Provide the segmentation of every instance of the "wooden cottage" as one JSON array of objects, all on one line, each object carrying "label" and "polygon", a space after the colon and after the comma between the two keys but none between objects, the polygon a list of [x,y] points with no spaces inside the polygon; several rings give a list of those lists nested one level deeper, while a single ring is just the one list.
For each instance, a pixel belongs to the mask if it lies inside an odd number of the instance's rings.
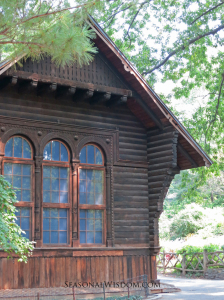
[{"label": "wooden cottage", "polygon": [[158,235],[158,220],[163,208],[163,202],[173,177],[182,170],[203,166],[210,166],[212,162],[183,126],[94,20],[89,18],[90,25],[96,32],[95,44],[99,50],[92,63],[81,68],[75,65],[68,67],[56,67],[48,56],[38,62],[27,59],[21,66],[9,61],[0,63],[0,171],[14,187],[19,201],[16,205],[18,209],[17,220],[29,239],[36,242],[34,253],[27,264],[18,262],[16,257],[7,260],[7,253],[0,252],[0,288],[15,288],[64,286],[65,282],[83,282],[124,281],[144,274],[148,274],[148,281],[156,280],[156,255],[160,249]]}]

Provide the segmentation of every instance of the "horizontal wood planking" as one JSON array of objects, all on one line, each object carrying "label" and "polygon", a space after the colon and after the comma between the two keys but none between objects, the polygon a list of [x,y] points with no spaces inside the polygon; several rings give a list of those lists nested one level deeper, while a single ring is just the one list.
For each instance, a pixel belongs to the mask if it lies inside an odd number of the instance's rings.
[{"label": "horizontal wood planking", "polygon": [[31,257],[26,264],[15,259],[0,258],[0,270],[3,272],[0,281],[0,289],[11,289],[55,287],[65,286],[65,281],[74,283],[83,282],[105,282],[103,281],[127,282],[127,278],[133,278],[132,282],[135,282],[137,277],[145,274],[148,275],[148,282],[150,282],[152,276],[155,278],[156,274],[151,274],[151,269],[150,267],[153,257],[144,254],[144,250],[142,250],[142,254],[138,255],[109,256],[75,257],[52,257],[48,258],[42,257]]},{"label": "horizontal wood planking", "polygon": [[41,97],[36,97],[32,96],[28,99],[22,98],[23,96],[15,94],[15,98],[5,97],[4,93],[1,92],[0,103],[0,115],[43,121],[58,123],[60,119],[60,123],[88,127],[104,129],[110,129],[115,130],[119,127],[119,141],[122,140],[122,144],[119,148],[120,154],[120,159],[134,161],[147,161],[147,140],[145,128],[127,108],[107,108],[103,106],[92,106],[87,103],[74,103],[71,101],[66,100],[62,103],[55,99],[47,98],[43,100]]}]

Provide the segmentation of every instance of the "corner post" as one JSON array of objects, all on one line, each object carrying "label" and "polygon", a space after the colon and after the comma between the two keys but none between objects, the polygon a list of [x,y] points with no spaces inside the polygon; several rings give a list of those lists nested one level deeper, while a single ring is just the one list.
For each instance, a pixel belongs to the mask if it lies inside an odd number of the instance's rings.
[{"label": "corner post", "polygon": [[207,250],[203,250],[203,270],[204,276],[207,271],[208,265],[208,255]]},{"label": "corner post", "polygon": [[41,180],[41,169],[43,158],[42,156],[35,156],[35,201],[34,206],[35,222],[34,239],[36,242],[36,247],[40,247],[41,245],[41,189],[42,191],[41,185],[42,187]]},{"label": "corner post", "polygon": [[78,198],[77,194],[78,188],[78,169],[80,161],[75,159],[76,160],[72,160],[72,202],[72,246],[74,247],[78,246]]},{"label": "corner post", "polygon": [[107,227],[106,243],[107,247],[111,247],[113,246],[112,235],[112,219],[111,200],[111,165],[107,165],[106,168],[106,215],[106,229]]},{"label": "corner post", "polygon": [[182,275],[186,275],[186,253],[183,254],[182,265]]}]

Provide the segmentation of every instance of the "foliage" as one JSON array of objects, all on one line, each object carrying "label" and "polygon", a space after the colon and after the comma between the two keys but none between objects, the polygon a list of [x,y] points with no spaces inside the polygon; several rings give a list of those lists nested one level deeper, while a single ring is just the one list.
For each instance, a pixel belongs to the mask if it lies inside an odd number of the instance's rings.
[{"label": "foliage", "polygon": [[[178,114],[182,121],[192,135],[213,159],[214,163],[209,169],[199,168],[191,173],[185,173],[181,180],[185,183],[185,192],[191,193],[199,187],[205,184],[211,173],[218,177],[223,169],[224,129],[224,83],[224,53],[223,49],[224,39],[224,2],[217,0],[197,0],[169,1],[153,0],[132,1],[118,0],[116,1],[108,1],[104,3],[105,8],[102,13],[98,13],[96,17],[106,31],[129,59],[146,78],[150,85],[154,86],[157,81],[173,82],[175,86],[171,94],[163,90],[157,91],[168,106],[172,107],[173,99],[177,99],[181,104],[191,101],[194,112],[193,117],[187,118],[185,112]],[[204,106],[200,102],[201,98],[205,100]],[[195,90],[199,92],[195,96]]]},{"label": "foliage", "polygon": [[75,62],[80,65],[85,64],[92,60],[94,52],[96,54],[96,49],[93,45],[91,39],[95,36],[93,30],[89,29],[86,23],[88,13],[92,13],[95,8],[99,8],[100,1],[82,0],[76,0],[74,7],[70,7],[69,1],[65,0],[54,1],[50,0],[45,1],[39,0],[26,0],[22,1],[12,0],[2,0],[0,6],[0,52],[3,58],[11,59],[15,59],[24,54],[28,57],[35,59],[39,59],[43,55],[49,55],[59,65],[69,64]]},{"label": "foliage", "polygon": [[189,254],[189,255],[199,252],[203,252],[203,250],[207,250],[209,252],[214,252],[216,251],[221,250],[219,246],[217,245],[209,244],[211,245],[207,245],[203,247],[189,246],[185,246],[181,248],[181,249],[177,251],[177,254]]},{"label": "foliage", "polygon": [[1,249],[10,254],[15,253],[20,257],[18,261],[27,261],[27,257],[30,255],[33,248],[33,243],[35,242],[30,242],[29,240],[22,236],[23,231],[21,229],[15,222],[16,217],[15,215],[16,207],[13,205],[17,202],[15,194],[12,188],[6,180],[0,175],[0,245]]}]

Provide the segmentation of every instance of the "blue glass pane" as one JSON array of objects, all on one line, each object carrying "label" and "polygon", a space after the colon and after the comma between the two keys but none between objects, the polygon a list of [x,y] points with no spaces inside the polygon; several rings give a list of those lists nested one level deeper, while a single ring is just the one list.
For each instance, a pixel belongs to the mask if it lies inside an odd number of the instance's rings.
[{"label": "blue glass pane", "polygon": [[61,161],[68,161],[68,152],[66,148],[62,143],[61,145]]},{"label": "blue glass pane", "polygon": [[87,170],[87,180],[94,180],[94,170]]},{"label": "blue glass pane", "polygon": [[94,219],[87,219],[87,230],[94,230]]},{"label": "blue glass pane", "polygon": [[24,236],[25,237],[28,239],[30,239],[30,232],[26,230]]},{"label": "blue glass pane", "polygon": [[30,215],[30,209],[28,208],[20,208],[19,210],[21,214],[22,217],[29,217]]},{"label": "blue glass pane", "polygon": [[52,160],[55,161],[60,161],[60,156],[59,158],[60,151],[59,146],[60,148],[60,143],[57,141],[53,141],[51,142],[52,144]]},{"label": "blue glass pane", "polygon": [[88,193],[93,192],[94,194],[94,182],[92,181],[87,181],[87,191]]},{"label": "blue glass pane", "polygon": [[67,232],[59,232],[59,243],[67,243]]},{"label": "blue glass pane", "polygon": [[43,202],[51,202],[50,196],[50,192],[48,192],[44,191],[43,194]]},{"label": "blue glass pane", "polygon": [[86,230],[86,223],[85,219],[80,219],[80,228],[81,232],[82,230]]},{"label": "blue glass pane", "polygon": [[51,216],[52,217],[58,217],[58,209],[54,208],[52,208],[51,210],[50,208]]},{"label": "blue glass pane", "polygon": [[59,217],[62,218],[67,218],[67,209],[59,209]]},{"label": "blue glass pane", "polygon": [[15,219],[15,223],[19,226],[20,226],[20,218],[18,216],[16,221]]},{"label": "blue glass pane", "polygon": [[86,146],[83,148],[82,149],[79,155],[80,163],[86,163]]},{"label": "blue glass pane", "polygon": [[52,178],[51,182],[52,184],[51,189],[54,190],[59,190],[59,179]]},{"label": "blue glass pane", "polygon": [[85,218],[86,216],[86,211],[84,210],[80,210],[80,218]]},{"label": "blue glass pane", "polygon": [[49,178],[44,178],[43,181],[43,190],[50,190],[51,186],[50,184],[51,182]]},{"label": "blue glass pane", "polygon": [[79,190],[81,194],[82,193],[86,192],[86,181],[82,180],[80,180],[79,186]]},{"label": "blue glass pane", "polygon": [[60,192],[60,203],[68,203],[68,193],[66,192]]},{"label": "blue glass pane", "polygon": [[60,182],[60,190],[63,191],[68,191],[68,180],[66,179],[61,179]]},{"label": "blue glass pane", "polygon": [[66,168],[60,168],[60,178],[67,178],[68,176],[68,169]]},{"label": "blue glass pane", "polygon": [[102,189],[103,187],[102,183],[96,183],[95,186],[95,193],[102,193]]},{"label": "blue glass pane", "polygon": [[95,230],[98,231],[102,231],[102,219],[96,219],[95,222]]},{"label": "blue glass pane", "polygon": [[13,164],[13,175],[21,175],[21,165],[19,164]]},{"label": "blue glass pane", "polygon": [[50,241],[50,235],[49,231],[44,231],[43,234],[43,243],[48,243],[49,245]]},{"label": "blue glass pane", "polygon": [[102,219],[102,211],[100,210],[96,210],[95,213],[95,218],[98,219]]},{"label": "blue glass pane", "polygon": [[80,232],[80,243],[84,244],[83,243],[85,244],[86,242],[86,232]]},{"label": "blue glass pane", "polygon": [[67,230],[67,218],[60,218],[59,221],[59,230]]},{"label": "blue glass pane", "polygon": [[102,181],[103,175],[103,171],[98,171],[96,170],[94,171],[95,175],[95,180],[98,181]]},{"label": "blue glass pane", "polygon": [[29,202],[31,201],[30,196],[31,193],[30,190],[23,190],[22,193],[22,201]]},{"label": "blue glass pane", "polygon": [[96,164],[101,165],[103,164],[102,155],[99,149],[95,147],[96,160]]},{"label": "blue glass pane", "polygon": [[54,178],[59,178],[59,167],[51,167],[52,173],[51,177],[52,176]]},{"label": "blue glass pane", "polygon": [[51,160],[51,143],[49,143],[45,146],[44,151],[43,155],[44,159],[45,160]]},{"label": "blue glass pane", "polygon": [[31,150],[30,146],[26,140],[24,138],[23,141],[23,158],[25,158],[30,159],[31,157]]},{"label": "blue glass pane", "polygon": [[87,204],[94,204],[94,193],[87,193]]},{"label": "blue glass pane", "polygon": [[51,218],[50,221],[50,226],[51,230],[58,230],[58,219],[56,218]]},{"label": "blue glass pane", "polygon": [[94,232],[87,232],[87,243],[94,243]]},{"label": "blue glass pane", "polygon": [[15,190],[14,191],[16,195],[17,200],[20,201],[21,201],[21,190],[17,189]]},{"label": "blue glass pane", "polygon": [[12,164],[10,163],[5,163],[4,166],[4,174],[7,175],[11,175],[12,173]]},{"label": "blue glass pane", "polygon": [[20,209],[18,208],[16,208],[15,214],[16,216],[20,216]]},{"label": "blue glass pane", "polygon": [[30,176],[31,174],[31,166],[29,165],[23,165],[23,175],[26,176]]},{"label": "blue glass pane", "polygon": [[5,175],[4,177],[6,181],[7,180],[9,183],[10,184],[12,185],[12,176]]},{"label": "blue glass pane", "polygon": [[12,157],[13,155],[13,138],[12,138],[6,143],[5,150],[5,156],[8,157]]},{"label": "blue glass pane", "polygon": [[87,218],[94,218],[94,210],[87,210]]},{"label": "blue glass pane", "polygon": [[59,203],[59,192],[52,192],[51,195],[51,202],[54,203]]},{"label": "blue glass pane", "polygon": [[44,208],[43,211],[43,216],[45,217],[49,217],[50,215],[50,209]]},{"label": "blue glass pane", "polygon": [[58,231],[51,231],[50,235],[51,233],[51,243],[58,243]]},{"label": "blue glass pane", "polygon": [[87,163],[90,164],[94,164],[94,146],[92,145],[88,145],[87,148]]},{"label": "blue glass pane", "polygon": [[14,157],[21,158],[22,158],[22,138],[18,137],[14,137]]},{"label": "blue glass pane", "polygon": [[43,176],[46,177],[51,177],[51,173],[50,170],[51,172],[51,167],[45,166],[43,166]]},{"label": "blue glass pane", "polygon": [[29,230],[29,218],[27,217],[25,218],[21,218],[21,228],[24,230]]},{"label": "blue glass pane", "polygon": [[86,179],[86,170],[82,169],[79,170],[79,175],[80,179]]},{"label": "blue glass pane", "polygon": [[95,204],[98,205],[103,204],[103,195],[101,194],[95,194]]},{"label": "blue glass pane", "polygon": [[30,189],[31,185],[31,181],[30,177],[23,177],[22,184],[22,188],[25,189]]},{"label": "blue glass pane", "polygon": [[79,196],[79,203],[82,204],[86,204],[86,193],[80,193]]},{"label": "blue glass pane", "polygon": [[101,245],[102,241],[102,232],[95,232],[95,243],[100,243]]},{"label": "blue glass pane", "polygon": [[43,221],[43,230],[49,230],[50,229],[50,225],[49,218],[44,218]]},{"label": "blue glass pane", "polygon": [[21,176],[13,176],[13,187],[16,188],[21,188]]}]

